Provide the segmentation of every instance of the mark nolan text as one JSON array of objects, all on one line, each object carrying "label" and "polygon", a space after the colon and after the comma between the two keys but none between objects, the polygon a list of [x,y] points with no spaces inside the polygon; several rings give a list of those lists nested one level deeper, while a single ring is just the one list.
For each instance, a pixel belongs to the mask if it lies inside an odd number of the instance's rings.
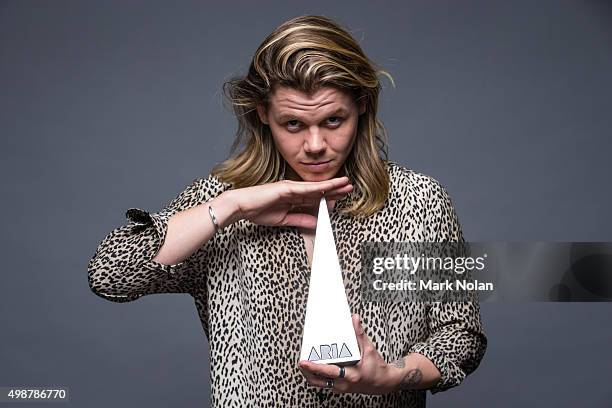
[{"label": "mark nolan text", "polygon": [[486,291],[494,291],[494,284],[491,282],[480,282],[477,280],[472,281],[466,280],[457,280],[453,281],[447,280],[440,282],[429,280],[422,280],[416,281],[408,280],[404,280],[397,282],[387,282],[380,280],[374,280],[373,285],[374,289],[378,291],[383,290],[408,290],[412,291],[421,290],[446,291],[460,290],[475,291],[473,290]]}]

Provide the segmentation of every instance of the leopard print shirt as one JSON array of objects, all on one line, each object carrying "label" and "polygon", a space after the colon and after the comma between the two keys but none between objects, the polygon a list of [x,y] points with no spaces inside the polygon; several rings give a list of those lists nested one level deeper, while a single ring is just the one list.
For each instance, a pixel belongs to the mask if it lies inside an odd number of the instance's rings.
[{"label": "leopard print shirt", "polygon": [[[169,219],[174,213],[205,202],[232,187],[213,176],[196,179],[159,212],[151,213],[137,209],[127,210],[127,223],[113,230],[102,240],[88,266],[89,286],[96,295],[113,302],[130,302],[153,293],[189,293],[193,298],[205,333],[210,343],[211,407],[425,407],[426,390],[405,390],[383,395],[347,394],[332,394],[330,390],[309,386],[298,367],[310,272],[304,240],[296,227],[263,227],[243,219],[225,228],[184,261],[172,266],[151,261],[164,241]],[[441,373],[441,379],[430,391],[434,393],[456,386],[478,366],[486,350],[487,340],[482,328],[478,302],[460,303],[362,303],[360,293],[360,243],[365,241],[384,242],[428,242],[463,241],[462,231],[450,198],[444,188],[433,178],[389,161],[390,195],[383,208],[371,216],[360,220],[338,212],[345,200],[339,200],[329,213],[351,312],[359,314],[366,333],[386,361],[391,362],[413,352],[422,354],[432,361]]]}]

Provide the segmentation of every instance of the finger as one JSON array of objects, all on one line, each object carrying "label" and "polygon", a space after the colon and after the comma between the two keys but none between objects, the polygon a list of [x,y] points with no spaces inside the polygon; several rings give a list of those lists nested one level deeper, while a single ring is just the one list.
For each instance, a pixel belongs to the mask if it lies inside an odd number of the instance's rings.
[{"label": "finger", "polygon": [[340,188],[328,191],[325,192],[324,196],[327,200],[332,199],[337,199],[345,196],[353,191],[353,186],[351,185],[347,185],[349,186],[340,187]]},{"label": "finger", "polygon": [[[328,378],[319,376],[310,371],[310,370],[299,365],[299,368],[302,373],[308,384],[316,387],[327,388],[327,382]],[[334,378],[334,386],[336,380]]]},{"label": "finger", "polygon": [[330,182],[332,190],[334,188],[336,188],[350,184],[350,180],[348,177],[344,176],[342,177],[333,178],[329,180],[326,181]]},{"label": "finger", "polygon": [[298,365],[298,367],[300,371],[305,378],[309,383],[314,383],[319,377],[312,373],[308,370]]},{"label": "finger", "polygon": [[[339,380],[330,378],[319,377],[315,376],[305,376],[306,380],[309,385],[316,387],[329,389],[333,391],[337,389],[345,389],[347,388],[346,384],[338,384]],[[328,380],[333,380],[333,387],[328,387]]]},{"label": "finger", "polygon": [[[316,377],[314,377],[310,379],[307,379],[307,382],[311,385],[317,387],[330,389],[327,385],[327,382],[328,378]],[[334,386],[332,389],[331,387],[332,391],[336,388],[336,381],[338,381],[334,379],[333,382]]]},{"label": "finger", "polygon": [[361,320],[359,315],[357,314],[353,314],[352,317],[353,325],[358,339],[363,337],[365,334],[363,327],[361,324]]},{"label": "finger", "polygon": [[352,315],[353,324],[359,347],[362,353],[366,350],[369,342],[369,339],[365,332],[361,323],[361,318],[357,313]]},{"label": "finger", "polygon": [[326,191],[323,193],[318,191],[299,194],[295,194],[288,199],[299,200],[303,200],[306,202],[314,202],[319,203],[323,197],[328,201],[331,200],[338,200],[344,197],[352,191],[353,191],[353,186],[349,186],[341,187],[334,190]]},{"label": "finger", "polygon": [[291,183],[302,185],[322,186],[326,187],[330,185],[334,188],[341,185],[345,185],[351,182],[347,176],[343,176],[341,177],[337,177],[326,180],[320,181],[295,181],[285,180]]},{"label": "finger", "polygon": [[[294,210],[300,208],[304,208],[311,209],[318,208],[320,204],[321,197],[317,196],[313,197],[296,197],[290,200],[291,209]],[[343,198],[348,194],[345,192],[329,192],[331,193],[326,193],[324,198],[328,205],[330,209],[330,201],[334,202]],[[333,206],[332,202],[331,205]]]},{"label": "finger", "polygon": [[327,201],[333,200],[334,202],[343,198],[347,195],[346,193],[334,194],[326,193],[325,197]]},{"label": "finger", "polygon": [[322,377],[332,378],[336,378],[338,375],[338,368],[336,365],[320,364],[315,363],[307,361],[300,361],[299,366],[303,368],[305,372]]},{"label": "finger", "polygon": [[295,202],[291,202],[291,211],[309,210],[318,209],[320,202],[320,197],[316,198],[308,198],[302,197]]},{"label": "finger", "polygon": [[353,367],[343,366],[337,366],[338,370],[338,373],[336,377],[339,380],[345,380],[348,378],[352,376],[352,374],[357,370]]},{"label": "finger", "polygon": [[[289,207],[289,212],[294,213],[306,213],[316,215],[320,206],[320,197],[315,199],[306,199],[302,200],[298,203],[291,203]],[[328,210],[330,212],[338,198],[331,197],[329,198],[326,197],[325,201],[327,205]]]},{"label": "finger", "polygon": [[325,195],[327,196],[330,193],[341,193],[339,192],[347,193],[351,191],[352,191],[354,186],[352,184],[348,184],[346,185],[338,186],[338,187],[327,190]]},{"label": "finger", "polygon": [[317,196],[321,197],[323,193],[333,191],[349,185],[349,180],[345,177],[340,178],[317,182],[299,182],[289,183],[291,195],[304,195]]},{"label": "finger", "polygon": [[[300,191],[294,190],[288,193],[284,196],[284,200],[289,203],[294,207],[308,207],[313,208],[318,207],[322,196],[320,191]],[[353,187],[350,185],[330,190],[325,192],[324,196],[326,201],[342,199],[353,190]]]},{"label": "finger", "polygon": [[315,200],[319,200],[323,197],[327,197],[331,194],[346,194],[350,192],[345,190],[337,189],[329,189],[327,190],[318,188],[320,189],[312,189],[296,190],[292,192],[288,198],[290,200],[306,200],[310,201]]},{"label": "finger", "polygon": [[286,180],[279,182],[282,185],[288,186],[292,188],[298,188],[303,190],[314,191],[328,191],[334,189],[340,188],[350,184],[350,180],[346,177],[340,177],[327,180],[319,181],[296,181]]},{"label": "finger", "polygon": [[334,379],[334,386],[332,390],[333,394],[340,394],[348,392],[350,392],[351,385],[346,381],[343,380],[345,379]]},{"label": "finger", "polygon": [[304,364],[302,360],[298,365],[300,370],[309,384],[316,387],[327,388],[327,379],[333,379],[333,386],[330,390],[334,393],[342,393],[349,392],[351,386],[348,377],[353,375],[355,368],[346,367],[346,373],[344,378],[339,378],[339,367],[334,365],[329,365],[329,367],[335,367],[335,375],[327,377],[315,374],[310,367],[313,365],[318,366],[316,363]]},{"label": "finger", "polygon": [[[344,185],[334,186],[330,188],[327,188],[322,191],[323,195],[327,198],[329,195],[334,194],[346,194],[351,192],[354,188],[352,184],[342,184]],[[318,192],[316,193],[319,193],[319,197],[322,195]]]}]

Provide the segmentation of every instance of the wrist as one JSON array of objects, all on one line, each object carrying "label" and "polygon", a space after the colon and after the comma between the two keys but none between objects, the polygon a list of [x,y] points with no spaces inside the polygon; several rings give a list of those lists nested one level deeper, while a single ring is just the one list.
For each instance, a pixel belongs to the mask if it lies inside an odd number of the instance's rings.
[{"label": "wrist", "polygon": [[236,204],[232,190],[229,190],[222,193],[209,202],[207,204],[213,208],[220,229],[222,229],[241,219],[241,214],[239,206]]}]

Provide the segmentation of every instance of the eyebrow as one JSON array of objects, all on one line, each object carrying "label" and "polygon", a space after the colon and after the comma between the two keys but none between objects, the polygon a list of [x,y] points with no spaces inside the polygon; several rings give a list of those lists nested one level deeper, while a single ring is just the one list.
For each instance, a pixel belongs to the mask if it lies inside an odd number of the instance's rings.
[{"label": "eyebrow", "polygon": [[[297,115],[287,112],[283,112],[281,113],[280,113],[277,120],[280,122],[284,122],[286,120],[291,120],[295,119],[297,120],[301,120],[301,118]],[[349,111],[345,108],[344,107],[340,107],[328,114],[327,117],[329,117],[337,115],[348,115]]]}]

